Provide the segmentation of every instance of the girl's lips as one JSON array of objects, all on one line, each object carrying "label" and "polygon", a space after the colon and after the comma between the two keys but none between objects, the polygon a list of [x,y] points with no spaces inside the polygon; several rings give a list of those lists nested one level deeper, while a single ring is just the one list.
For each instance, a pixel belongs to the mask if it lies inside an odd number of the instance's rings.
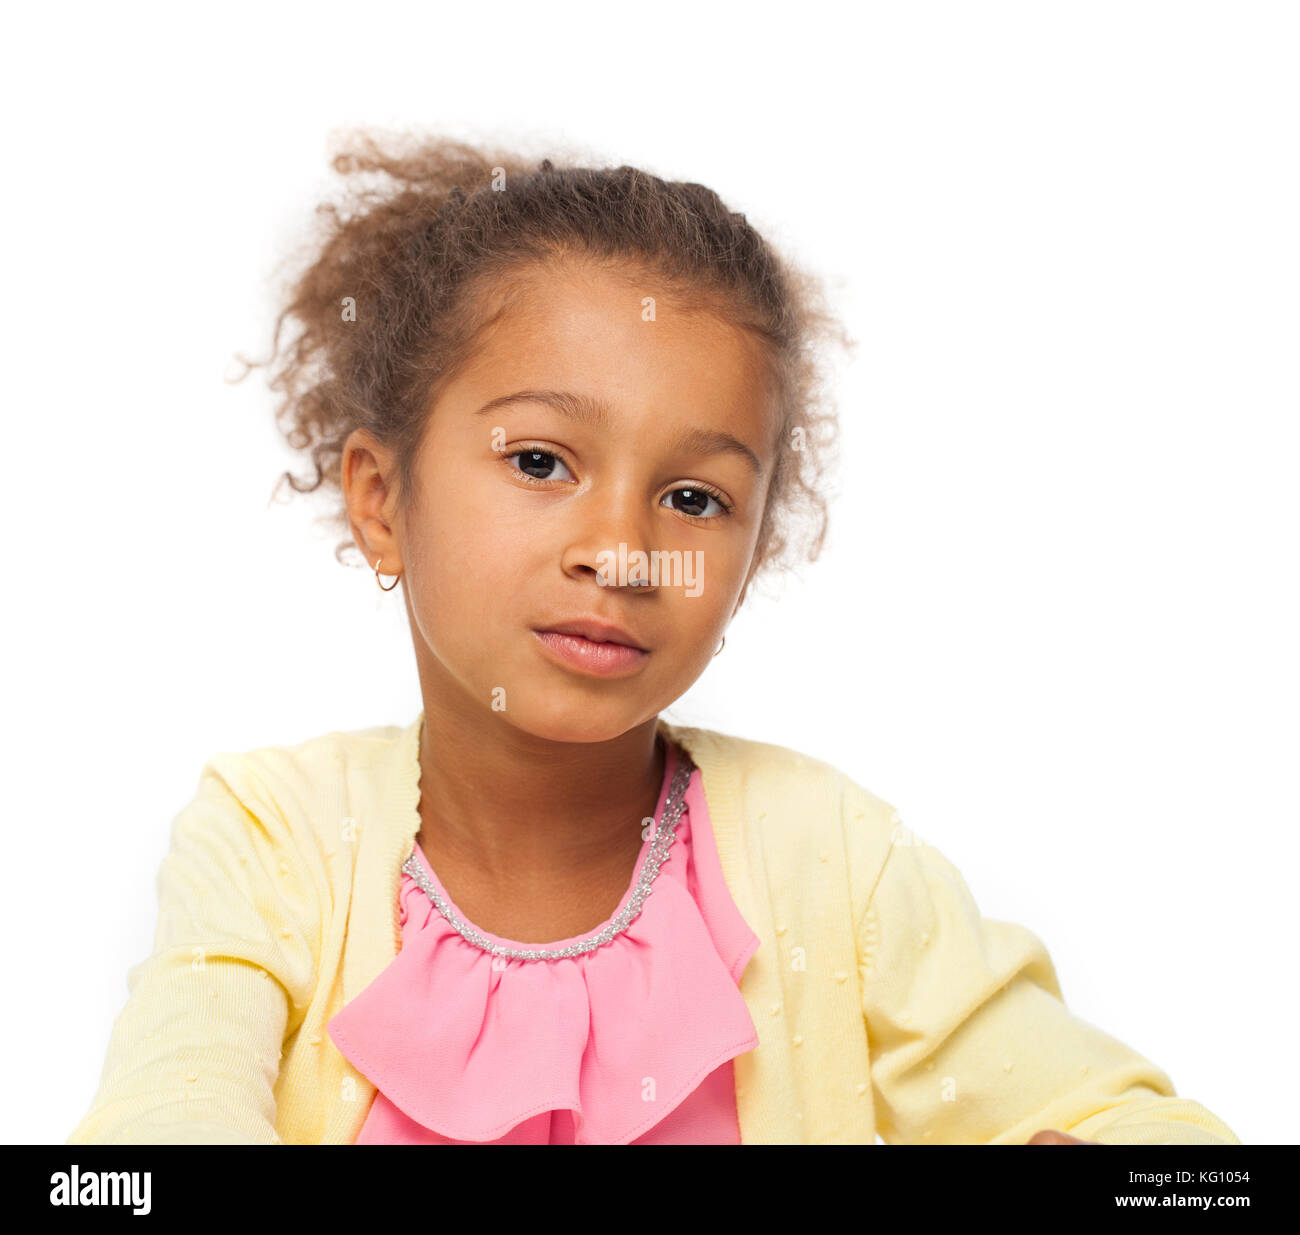
[{"label": "girl's lips", "polygon": [[595,642],[580,636],[549,631],[532,631],[544,651],[567,666],[589,674],[606,677],[623,676],[635,671],[649,656],[650,652],[611,642]]}]

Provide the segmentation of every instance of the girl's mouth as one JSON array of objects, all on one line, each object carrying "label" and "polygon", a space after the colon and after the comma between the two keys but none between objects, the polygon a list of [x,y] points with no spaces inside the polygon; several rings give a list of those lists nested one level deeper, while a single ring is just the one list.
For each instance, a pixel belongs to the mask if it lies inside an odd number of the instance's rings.
[{"label": "girl's mouth", "polygon": [[569,667],[591,675],[607,677],[625,676],[637,670],[648,658],[649,652],[613,642],[596,642],[581,636],[550,631],[534,631],[533,633],[544,654]]}]

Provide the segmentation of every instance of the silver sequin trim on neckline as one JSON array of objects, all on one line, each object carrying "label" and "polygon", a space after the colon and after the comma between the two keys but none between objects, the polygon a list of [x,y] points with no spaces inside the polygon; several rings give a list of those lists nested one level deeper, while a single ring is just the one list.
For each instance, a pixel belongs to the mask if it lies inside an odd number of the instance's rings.
[{"label": "silver sequin trim on neckline", "polygon": [[688,753],[680,745],[677,749],[678,763],[660,823],[642,866],[632,894],[622,911],[597,933],[562,948],[512,949],[487,939],[472,925],[459,918],[425,873],[417,856],[418,839],[401,869],[413,878],[452,927],[468,942],[493,955],[531,961],[574,956],[601,947],[623,932],[638,915],[663,862],[667,858],[684,806],[684,794],[695,766]]}]

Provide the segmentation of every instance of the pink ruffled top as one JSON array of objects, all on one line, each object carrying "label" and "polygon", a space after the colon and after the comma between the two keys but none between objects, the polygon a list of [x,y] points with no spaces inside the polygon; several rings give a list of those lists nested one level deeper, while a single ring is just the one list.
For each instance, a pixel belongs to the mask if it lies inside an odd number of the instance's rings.
[{"label": "pink ruffled top", "polygon": [[[665,772],[654,823],[643,843],[633,881],[613,916],[593,932],[548,944],[518,942],[480,931],[457,910],[417,843],[404,865],[400,893],[401,946],[396,959],[328,1022],[328,1033],[342,1054],[378,1088],[356,1144],[739,1144],[732,1059],[758,1045],[757,1031],[737,985],[759,941],[736,907],[724,882],[700,777],[688,754],[666,740]],[[517,956],[510,954],[564,951],[569,955]]]}]

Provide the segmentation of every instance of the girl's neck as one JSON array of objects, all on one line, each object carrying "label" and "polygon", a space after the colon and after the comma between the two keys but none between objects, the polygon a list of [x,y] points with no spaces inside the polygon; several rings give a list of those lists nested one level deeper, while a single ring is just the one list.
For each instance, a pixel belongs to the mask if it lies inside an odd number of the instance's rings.
[{"label": "girl's neck", "polygon": [[593,744],[550,742],[519,731],[493,712],[488,718],[489,732],[477,732],[474,722],[426,706],[420,746],[420,840],[427,856],[434,848],[479,872],[485,880],[516,881],[522,872],[537,880],[598,870],[640,848],[643,819],[655,816],[666,766],[666,750],[657,737],[657,716],[612,740]]}]

